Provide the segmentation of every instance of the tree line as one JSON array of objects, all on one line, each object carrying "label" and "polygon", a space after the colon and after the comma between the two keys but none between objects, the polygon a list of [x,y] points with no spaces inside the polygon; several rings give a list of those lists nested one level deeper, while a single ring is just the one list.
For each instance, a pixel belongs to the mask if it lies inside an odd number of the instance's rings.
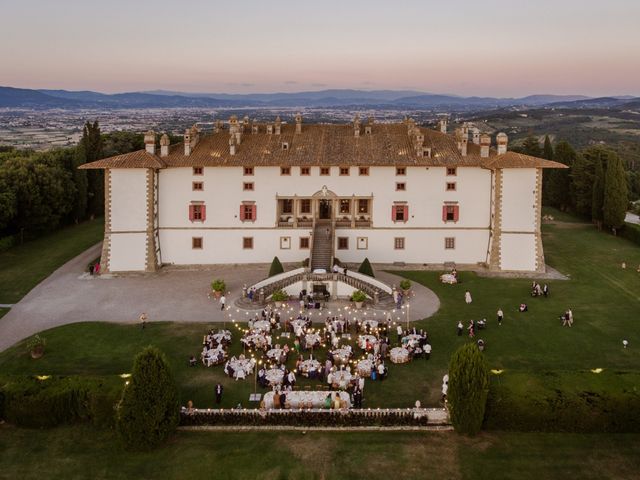
[{"label": "tree line", "polygon": [[567,165],[569,169],[545,169],[543,175],[543,205],[555,207],[563,211],[568,211],[591,220],[600,228],[606,227],[615,231],[624,226],[624,219],[629,206],[630,193],[636,197],[640,191],[640,180],[637,173],[627,169],[615,151],[600,145],[577,151],[566,141],[560,141],[554,146],[547,135],[542,147],[536,137],[529,136],[521,146],[512,149],[525,154],[556,161]]},{"label": "tree line", "polygon": [[4,147],[0,151],[0,238],[33,238],[60,227],[103,215],[104,211],[104,175],[102,170],[78,170],[79,165],[100,159],[144,148],[143,135],[129,132],[101,133],[99,123],[95,121],[84,124],[82,139],[77,146],[41,152]]}]

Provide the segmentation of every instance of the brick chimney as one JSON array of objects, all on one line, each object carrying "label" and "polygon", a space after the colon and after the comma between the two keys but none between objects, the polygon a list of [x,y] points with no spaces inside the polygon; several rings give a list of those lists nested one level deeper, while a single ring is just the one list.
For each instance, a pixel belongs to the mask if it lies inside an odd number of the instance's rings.
[{"label": "brick chimney", "polygon": [[360,118],[358,114],[355,115],[353,123],[354,131],[354,137],[358,138],[360,135]]},{"label": "brick chimney", "polygon": [[374,123],[374,118],[373,116],[369,116],[367,120],[367,124],[365,127],[365,135],[371,135],[372,133],[372,127]]},{"label": "brick chimney", "polygon": [[236,137],[235,135],[231,135],[229,139],[229,149],[230,155],[235,155],[236,151]]},{"label": "brick chimney", "polygon": [[496,137],[497,149],[497,153],[499,154],[503,154],[507,152],[508,140],[508,136],[503,132],[499,132]]},{"label": "brick chimney", "polygon": [[479,139],[480,145],[480,156],[483,158],[488,158],[489,156],[491,141],[491,137],[487,134],[482,134]]},{"label": "brick chimney", "polygon": [[275,135],[280,135],[281,133],[281,120],[279,115],[278,115],[275,120]]},{"label": "brick chimney", "polygon": [[168,136],[165,132],[160,139],[160,157],[164,157],[168,156],[169,152],[169,149],[170,141]]},{"label": "brick chimney", "polygon": [[297,113],[295,117],[295,121],[296,125],[295,133],[298,134],[302,133],[302,117],[300,113]]},{"label": "brick chimney", "polygon": [[145,133],[144,138],[145,149],[147,153],[149,153],[153,155],[155,154],[156,146],[156,136],[154,130],[150,130]]},{"label": "brick chimney", "polygon": [[468,138],[468,129],[464,127],[461,127],[456,129],[457,146],[462,156],[467,156]]},{"label": "brick chimney", "polygon": [[189,156],[191,152],[191,132],[190,128],[185,130],[183,141],[184,139],[184,154],[185,156]]},{"label": "brick chimney", "polygon": [[480,143],[480,135],[481,137],[480,131],[477,127],[473,127],[471,128],[472,136],[472,142],[477,145],[481,144]]},{"label": "brick chimney", "polygon": [[447,132],[448,125],[448,121],[446,118],[442,118],[438,123],[440,132],[446,134]]}]

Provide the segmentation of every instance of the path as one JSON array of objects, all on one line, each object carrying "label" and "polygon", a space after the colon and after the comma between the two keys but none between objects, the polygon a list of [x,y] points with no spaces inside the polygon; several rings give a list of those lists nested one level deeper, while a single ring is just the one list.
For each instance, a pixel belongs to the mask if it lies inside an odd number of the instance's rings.
[{"label": "path", "polygon": [[[224,265],[183,268],[166,267],[153,274],[131,274],[123,276],[108,275],[92,276],[85,272],[86,265],[100,254],[101,244],[97,244],[65,264],[33,289],[0,320],[0,352],[19,341],[43,330],[66,324],[87,321],[104,321],[118,323],[136,323],[141,312],[146,312],[150,321],[205,322],[221,322],[230,320],[228,314],[221,311],[218,301],[208,296],[212,279],[221,278],[225,280],[230,294],[227,299],[227,305],[231,305],[239,295],[243,284],[252,284],[266,276],[270,265]],[[414,282],[413,288],[415,295],[411,300],[411,320],[423,319],[432,315],[439,309],[439,300],[432,291]],[[380,272],[378,278],[391,284],[398,284],[400,279],[391,273]],[[229,311],[242,320],[245,312],[234,309]],[[329,309],[346,303],[332,302]],[[403,311],[395,315],[406,317]],[[318,315],[327,315],[322,311],[318,311]]]}]

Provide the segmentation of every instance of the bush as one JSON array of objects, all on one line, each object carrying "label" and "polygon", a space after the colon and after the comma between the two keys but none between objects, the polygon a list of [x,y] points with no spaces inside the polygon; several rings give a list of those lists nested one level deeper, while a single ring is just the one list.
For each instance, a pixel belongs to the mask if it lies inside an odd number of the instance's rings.
[{"label": "bush", "polygon": [[619,235],[635,243],[640,245],[640,225],[633,224],[629,223],[625,223],[624,227],[619,231]]},{"label": "bush", "polygon": [[6,251],[12,247],[17,244],[16,237],[17,236],[7,236],[3,237],[0,237],[0,252]]},{"label": "bush", "polygon": [[361,264],[358,270],[359,273],[372,277],[375,277],[372,267],[368,259],[369,258],[365,258],[363,262]]},{"label": "bush", "polygon": [[280,302],[288,300],[288,295],[285,291],[281,290],[277,290],[271,295],[271,300],[275,302]]},{"label": "bush", "polygon": [[271,277],[279,274],[284,273],[284,269],[280,261],[277,256],[275,256],[271,264],[269,272],[268,277]]},{"label": "bush", "polygon": [[309,267],[310,261],[309,257],[307,257],[301,262],[301,266],[304,268],[305,268]]},{"label": "bush", "polygon": [[211,286],[212,290],[218,292],[222,292],[226,291],[226,284],[223,280],[219,279],[215,279],[211,284]]},{"label": "bush", "polygon": [[449,364],[449,386],[447,395],[451,422],[457,432],[472,435],[477,434],[481,429],[485,412],[489,387],[489,373],[487,364],[484,356],[475,343],[467,343],[454,352]]},{"label": "bush", "polygon": [[13,424],[24,427],[43,428],[53,427],[58,425],[89,421],[101,426],[111,426],[114,420],[114,408],[121,394],[122,380],[116,377],[100,377],[72,376],[68,377],[48,376],[44,377],[22,376],[11,376],[3,379],[0,383],[0,417]]},{"label": "bush", "polygon": [[42,354],[46,345],[46,339],[37,334],[31,338],[27,341],[26,346],[28,352],[34,352]]},{"label": "bush", "polygon": [[364,302],[367,298],[366,294],[362,291],[361,290],[358,290],[354,291],[351,297],[351,300],[355,302]]},{"label": "bush", "polygon": [[402,290],[408,290],[411,288],[411,284],[410,280],[406,279],[402,279],[404,280],[401,280],[399,285]]},{"label": "bush", "polygon": [[165,440],[176,429],[179,419],[179,411],[178,394],[176,385],[164,355],[157,348],[147,347],[135,357],[130,382],[125,388],[117,416],[117,431],[127,447],[145,450],[151,449]]},{"label": "bush", "polygon": [[572,432],[589,433],[612,432],[640,432],[640,392],[636,389],[640,379],[639,373],[616,372],[595,374],[590,372],[546,372],[541,374],[525,373],[506,373],[492,378],[485,416],[484,429],[549,432]]}]

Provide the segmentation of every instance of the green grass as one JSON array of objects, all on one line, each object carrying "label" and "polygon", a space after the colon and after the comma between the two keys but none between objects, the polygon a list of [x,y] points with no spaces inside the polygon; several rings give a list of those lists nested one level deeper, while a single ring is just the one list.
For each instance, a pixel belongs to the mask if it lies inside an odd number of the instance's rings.
[{"label": "green grass", "polygon": [[121,450],[112,432],[92,430],[89,426],[63,427],[43,431],[20,429],[5,426],[0,428],[0,478],[14,479],[65,478],[121,479],[130,478],[163,479],[325,479],[445,478],[450,479],[564,479],[568,477],[584,479],[619,479],[636,477],[640,465],[640,435],[484,434],[470,440],[451,432],[391,433],[253,432],[249,433],[215,432],[179,432],[164,446],[152,452],[140,453]]},{"label": "green grass", "polygon": [[67,227],[53,233],[15,247],[0,253],[0,303],[16,303],[34,287],[64,263],[103,239],[103,218],[92,220],[78,225]]}]

